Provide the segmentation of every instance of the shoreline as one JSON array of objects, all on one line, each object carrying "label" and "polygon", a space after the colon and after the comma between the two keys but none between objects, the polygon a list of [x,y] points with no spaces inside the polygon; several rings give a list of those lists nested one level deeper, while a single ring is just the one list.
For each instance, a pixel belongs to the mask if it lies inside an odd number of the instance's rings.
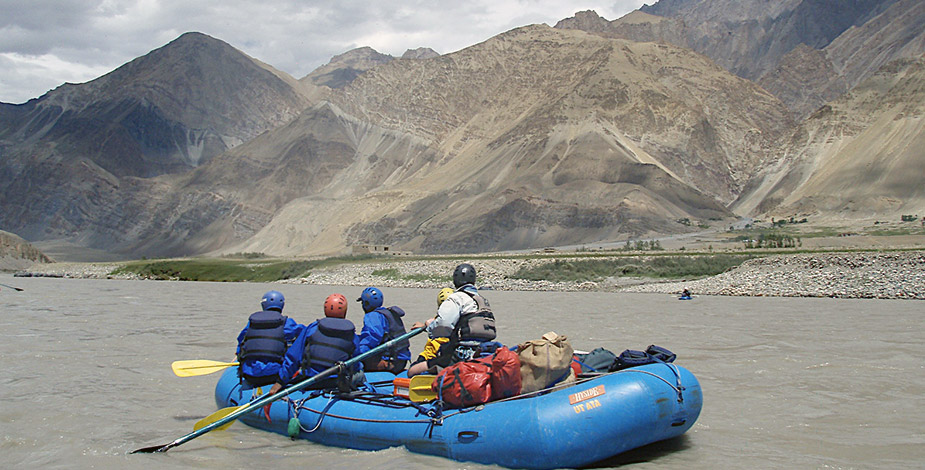
[{"label": "shoreline", "polygon": [[[677,294],[686,288],[696,295],[854,298],[925,300],[925,250],[885,252],[843,252],[778,254],[752,259],[722,274],[700,279],[663,279],[615,277],[599,281],[569,282],[534,281],[508,278],[520,268],[551,262],[553,258],[515,259],[502,257],[469,261],[465,258],[405,261],[392,259],[346,264],[313,270],[308,276],[278,281],[282,284],[342,285],[438,289],[447,285],[450,274],[458,263],[471,262],[478,270],[478,285],[484,289],[518,291],[566,291]],[[53,263],[34,265],[27,273],[39,277],[114,279],[144,279],[136,275],[110,275],[119,263]],[[386,269],[402,277],[372,275],[376,270]],[[554,259],[564,260],[575,259],[563,253]]]}]

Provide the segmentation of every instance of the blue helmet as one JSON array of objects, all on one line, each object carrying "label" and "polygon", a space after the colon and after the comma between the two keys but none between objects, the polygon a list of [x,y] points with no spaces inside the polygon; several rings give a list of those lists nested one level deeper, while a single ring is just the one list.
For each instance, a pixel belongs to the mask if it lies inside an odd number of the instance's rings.
[{"label": "blue helmet", "polygon": [[362,291],[361,297],[356,300],[362,303],[363,312],[370,312],[382,306],[383,302],[383,295],[381,291],[374,287],[368,287]]},{"label": "blue helmet", "polygon": [[261,308],[264,310],[276,310],[282,312],[285,303],[285,299],[282,293],[278,291],[272,290],[264,294],[261,303]]}]

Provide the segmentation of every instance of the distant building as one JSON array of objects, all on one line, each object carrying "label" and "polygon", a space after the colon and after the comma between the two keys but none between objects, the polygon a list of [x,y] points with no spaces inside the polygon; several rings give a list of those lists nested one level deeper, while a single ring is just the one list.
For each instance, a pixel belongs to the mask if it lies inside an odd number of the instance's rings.
[{"label": "distant building", "polygon": [[397,256],[409,256],[413,253],[405,251],[394,251],[390,245],[381,245],[363,244],[361,245],[355,245],[351,246],[351,254],[355,255],[366,254],[373,254]]}]

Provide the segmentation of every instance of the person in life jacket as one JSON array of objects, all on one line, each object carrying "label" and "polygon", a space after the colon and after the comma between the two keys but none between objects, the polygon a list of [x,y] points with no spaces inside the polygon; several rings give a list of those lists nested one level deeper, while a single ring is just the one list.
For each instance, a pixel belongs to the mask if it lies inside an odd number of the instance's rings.
[{"label": "person in life jacket", "polygon": [[[416,375],[411,373],[412,368],[419,374],[420,365],[416,370],[415,365],[423,363],[436,357],[442,345],[449,341],[449,337],[445,336],[439,337],[429,337],[423,351],[418,356],[409,369],[409,376]],[[455,291],[451,288],[446,287],[440,290],[437,296],[437,308]],[[424,327],[423,323],[418,322],[413,326],[416,328]]]},{"label": "person in life jacket", "polygon": [[453,281],[456,289],[439,305],[436,316],[423,324],[416,323],[413,327],[426,326],[429,337],[434,338],[446,337],[450,339],[440,347],[437,357],[414,365],[408,372],[409,377],[428,371],[435,371],[441,367],[446,367],[454,363],[476,357],[481,353],[492,351],[500,345],[494,341],[496,337],[495,319],[487,300],[481,296],[475,286],[476,270],[471,264],[464,263],[457,266],[453,274]]},{"label": "person in life jacket", "polygon": [[[304,327],[300,335],[287,350],[274,385],[269,393],[274,394],[287,385],[311,377],[353,357],[357,354],[358,339],[355,333],[355,325],[345,318],[347,313],[347,300],[342,294],[332,294],[324,301],[324,317]],[[336,375],[306,388],[311,389],[333,388],[340,386]],[[359,372],[359,368],[355,367],[350,372],[351,376]]]},{"label": "person in life jacket", "polygon": [[[359,337],[359,346],[356,354],[362,354],[406,333],[402,318],[405,312],[397,306],[383,307],[383,293],[376,287],[367,287],[356,301],[360,302],[365,313],[363,327]],[[402,372],[411,357],[409,340],[405,340],[377,356],[372,356],[363,361],[365,371],[389,371],[396,374]]]},{"label": "person in life jacket", "polygon": [[248,322],[238,336],[236,355],[240,364],[239,377],[255,387],[274,383],[287,348],[301,332],[304,326],[281,314],[285,304],[284,295],[274,289],[264,294],[261,300],[261,310],[250,315]]}]

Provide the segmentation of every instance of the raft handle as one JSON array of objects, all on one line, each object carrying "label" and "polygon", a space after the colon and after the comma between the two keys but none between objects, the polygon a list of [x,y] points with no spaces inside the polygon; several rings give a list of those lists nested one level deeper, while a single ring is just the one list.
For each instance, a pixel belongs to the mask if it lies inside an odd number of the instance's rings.
[{"label": "raft handle", "polygon": [[457,434],[458,441],[466,443],[471,442],[475,440],[479,437],[479,431],[462,431]]}]

